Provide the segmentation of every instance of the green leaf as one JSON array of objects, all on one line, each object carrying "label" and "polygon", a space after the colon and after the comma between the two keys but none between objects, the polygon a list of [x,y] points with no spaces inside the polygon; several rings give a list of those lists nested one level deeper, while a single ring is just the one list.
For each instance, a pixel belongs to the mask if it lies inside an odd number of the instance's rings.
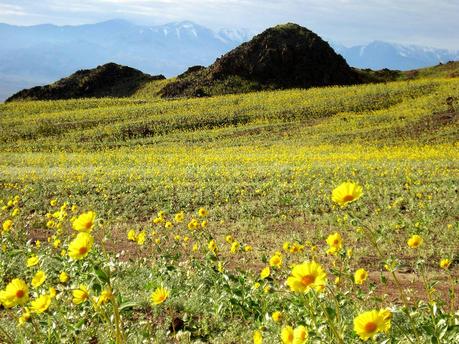
[{"label": "green leaf", "polygon": [[119,305],[119,311],[122,312],[124,310],[130,309],[142,305],[138,302],[132,301],[127,301]]},{"label": "green leaf", "polygon": [[109,278],[107,273],[103,271],[100,267],[96,266],[98,267],[94,267],[94,271],[98,278],[102,283],[109,283]]}]

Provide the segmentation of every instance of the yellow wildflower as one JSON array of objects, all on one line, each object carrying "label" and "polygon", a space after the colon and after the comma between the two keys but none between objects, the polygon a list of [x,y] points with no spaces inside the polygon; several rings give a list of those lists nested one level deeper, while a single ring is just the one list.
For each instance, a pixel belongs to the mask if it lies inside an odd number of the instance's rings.
[{"label": "yellow wildflower", "polygon": [[27,259],[27,267],[31,267],[37,265],[39,262],[39,258],[35,255],[31,256],[31,257]]},{"label": "yellow wildflower", "polygon": [[163,287],[158,287],[151,295],[150,299],[153,304],[156,305],[163,303],[169,296],[170,293],[169,290]]},{"label": "yellow wildflower", "polygon": [[421,236],[417,235],[412,235],[407,242],[408,246],[411,248],[418,248],[423,243],[423,239]]},{"label": "yellow wildflower", "polygon": [[89,292],[88,288],[84,285],[80,285],[79,288],[72,291],[73,298],[72,302],[77,305],[85,302],[89,300]]},{"label": "yellow wildflower", "polygon": [[69,256],[73,259],[78,260],[86,257],[89,252],[90,251],[94,241],[93,237],[89,234],[85,232],[80,232],[74,240],[69,244],[68,251]]},{"label": "yellow wildflower", "polygon": [[43,270],[39,270],[32,279],[31,283],[34,288],[37,288],[43,284],[47,277]]},{"label": "yellow wildflower", "polygon": [[449,259],[445,258],[446,259],[441,259],[439,265],[442,269],[448,269],[451,264],[451,261]]},{"label": "yellow wildflower", "polygon": [[358,199],[362,196],[362,187],[352,182],[344,182],[332,191],[332,199],[336,204],[337,202],[340,206],[344,206]]},{"label": "yellow wildflower", "polygon": [[390,311],[388,316],[388,310],[371,310],[363,313],[354,318],[354,330],[357,334],[362,340],[366,341],[371,338],[373,338],[376,334],[384,332],[388,332],[391,326],[390,317]]},{"label": "yellow wildflower", "polygon": [[265,268],[264,267],[260,273],[260,277],[261,279],[265,279],[270,276],[270,268],[271,267],[267,266]]},{"label": "yellow wildflower", "polygon": [[317,291],[322,291],[325,286],[327,277],[325,272],[319,264],[315,262],[304,262],[304,263],[294,266],[292,270],[291,275],[287,280],[287,284],[292,291],[299,292],[308,292],[312,287]]},{"label": "yellow wildflower", "polygon": [[368,277],[368,273],[365,269],[361,268],[357,270],[354,275],[354,280],[355,284],[361,285],[365,282]]},{"label": "yellow wildflower", "polygon": [[92,211],[88,211],[88,212],[82,214],[78,216],[78,218],[72,223],[73,229],[77,230],[76,231],[89,233],[92,231],[94,224],[96,213]]}]

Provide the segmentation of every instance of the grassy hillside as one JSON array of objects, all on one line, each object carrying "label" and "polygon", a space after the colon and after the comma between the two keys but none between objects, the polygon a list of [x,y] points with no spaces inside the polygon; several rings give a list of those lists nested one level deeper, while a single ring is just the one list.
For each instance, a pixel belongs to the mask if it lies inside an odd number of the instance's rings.
[{"label": "grassy hillside", "polygon": [[[352,327],[352,319],[365,309],[392,306],[393,325],[389,334],[381,336],[394,343],[435,342],[433,338],[455,342],[454,314],[449,311],[449,275],[438,268],[439,258],[458,259],[457,181],[459,176],[458,132],[459,78],[432,78],[367,85],[264,92],[196,99],[162,100],[155,96],[166,81],[154,81],[129,98],[0,103],[0,197],[3,201],[0,223],[13,218],[14,231],[4,232],[0,267],[4,277],[0,287],[17,275],[30,281],[35,268],[24,269],[24,262],[32,253],[44,258],[39,265],[50,276],[44,286],[56,286],[61,304],[52,303],[53,318],[34,314],[36,323],[17,328],[11,320],[23,313],[17,310],[0,314],[0,326],[13,336],[32,336],[37,327],[53,320],[56,330],[35,334],[50,343],[79,340],[84,343],[99,337],[101,327],[118,339],[124,337],[128,343],[186,341],[225,343],[251,343],[253,331],[260,329],[266,343],[278,343],[282,325],[307,325],[311,340],[321,343],[360,342]],[[107,282],[98,269],[106,270],[110,264],[113,270],[110,284],[119,297],[112,305],[132,302],[122,312],[125,332],[117,338],[117,323],[102,316],[113,312],[107,305],[102,312],[88,304],[82,308],[71,304],[72,290],[85,282],[96,296]],[[94,232],[97,246],[85,260],[74,262],[58,254],[72,239],[70,218],[90,209],[98,213]],[[291,264],[313,259],[324,265],[328,278],[327,292],[294,297],[285,285]],[[363,186],[363,197],[343,208],[331,201],[331,191],[346,180]],[[151,307],[147,298],[161,283],[171,289],[170,299],[163,305]],[[413,332],[413,320],[404,307],[416,306],[419,300],[436,300],[441,310],[433,319],[425,301],[414,316],[417,330]],[[337,255],[326,254],[326,237],[338,231],[344,239],[344,249]],[[259,278],[259,274],[275,251],[282,251],[284,262],[279,270],[272,266],[271,278]],[[411,272],[400,277],[404,288],[399,295],[395,281],[383,266],[394,263],[397,271]],[[353,271],[363,267],[371,273],[364,287],[353,285]],[[422,250],[407,249],[406,242],[413,233],[424,237]],[[69,284],[55,284],[62,268],[72,274]],[[192,218],[209,221],[202,230],[189,230]],[[269,317],[278,309],[285,317],[279,324]],[[108,265],[100,253],[102,242],[112,262]],[[43,248],[22,244],[26,240],[41,240]],[[209,253],[208,242],[215,239],[219,253]],[[180,210],[186,215],[184,224],[172,220]],[[240,245],[231,252],[232,243],[224,240],[230,234]],[[132,228],[136,234],[136,243],[127,241],[127,234]],[[195,211],[204,207],[210,214],[200,218]],[[437,292],[430,294],[429,283],[435,283]],[[62,240],[58,250],[52,247],[56,239]],[[173,229],[163,228],[170,219]],[[318,307],[318,297],[327,309]],[[180,326],[182,339],[175,338]],[[64,317],[72,324],[55,320]],[[144,244],[138,235],[147,235]],[[427,331],[433,320],[436,328]],[[333,284],[336,276],[343,284]],[[21,199],[14,206],[14,195]],[[69,206],[78,205],[73,214]],[[49,226],[50,218],[58,227]],[[291,244],[285,251],[284,241]],[[118,262],[135,259],[128,264]]]}]

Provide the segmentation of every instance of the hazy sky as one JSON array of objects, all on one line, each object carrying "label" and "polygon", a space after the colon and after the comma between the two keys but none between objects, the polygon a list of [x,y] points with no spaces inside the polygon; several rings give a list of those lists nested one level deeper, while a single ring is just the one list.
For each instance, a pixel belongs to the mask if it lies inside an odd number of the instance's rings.
[{"label": "hazy sky", "polygon": [[0,0],[0,22],[21,25],[28,25],[50,23],[62,25],[90,23],[117,18],[127,19],[135,23],[155,25],[173,21],[190,20],[213,29],[226,28],[247,28],[256,32],[278,23],[293,22],[303,25],[327,39],[343,43],[348,45],[368,42],[374,40],[381,40],[404,43],[408,43],[459,50],[459,0],[286,0],[282,1],[268,0],[80,0]]}]

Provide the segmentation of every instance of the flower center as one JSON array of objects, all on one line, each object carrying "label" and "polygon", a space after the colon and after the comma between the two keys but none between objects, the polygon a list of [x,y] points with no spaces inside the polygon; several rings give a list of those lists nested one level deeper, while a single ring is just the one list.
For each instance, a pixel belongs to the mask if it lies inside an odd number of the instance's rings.
[{"label": "flower center", "polygon": [[87,253],[88,250],[87,247],[80,247],[79,252],[82,256],[83,254]]},{"label": "flower center", "polygon": [[315,281],[315,276],[311,275],[305,275],[307,276],[303,276],[301,280],[302,284],[306,285],[304,286],[309,286],[311,284]]},{"label": "flower center", "polygon": [[344,195],[343,201],[346,202],[352,201],[354,198],[354,196],[349,194],[345,196]]},{"label": "flower center", "polygon": [[92,221],[86,221],[88,222],[84,223],[84,227],[87,229],[90,229],[92,226]]},{"label": "flower center", "polygon": [[24,290],[17,290],[16,293],[16,297],[18,298],[22,298],[25,294]]},{"label": "flower center", "polygon": [[377,325],[373,322],[369,322],[367,323],[366,323],[364,328],[367,333],[371,333],[376,331],[377,327]]},{"label": "flower center", "polygon": [[336,238],[333,242],[334,245],[338,245],[339,244],[339,240],[337,239]]}]

